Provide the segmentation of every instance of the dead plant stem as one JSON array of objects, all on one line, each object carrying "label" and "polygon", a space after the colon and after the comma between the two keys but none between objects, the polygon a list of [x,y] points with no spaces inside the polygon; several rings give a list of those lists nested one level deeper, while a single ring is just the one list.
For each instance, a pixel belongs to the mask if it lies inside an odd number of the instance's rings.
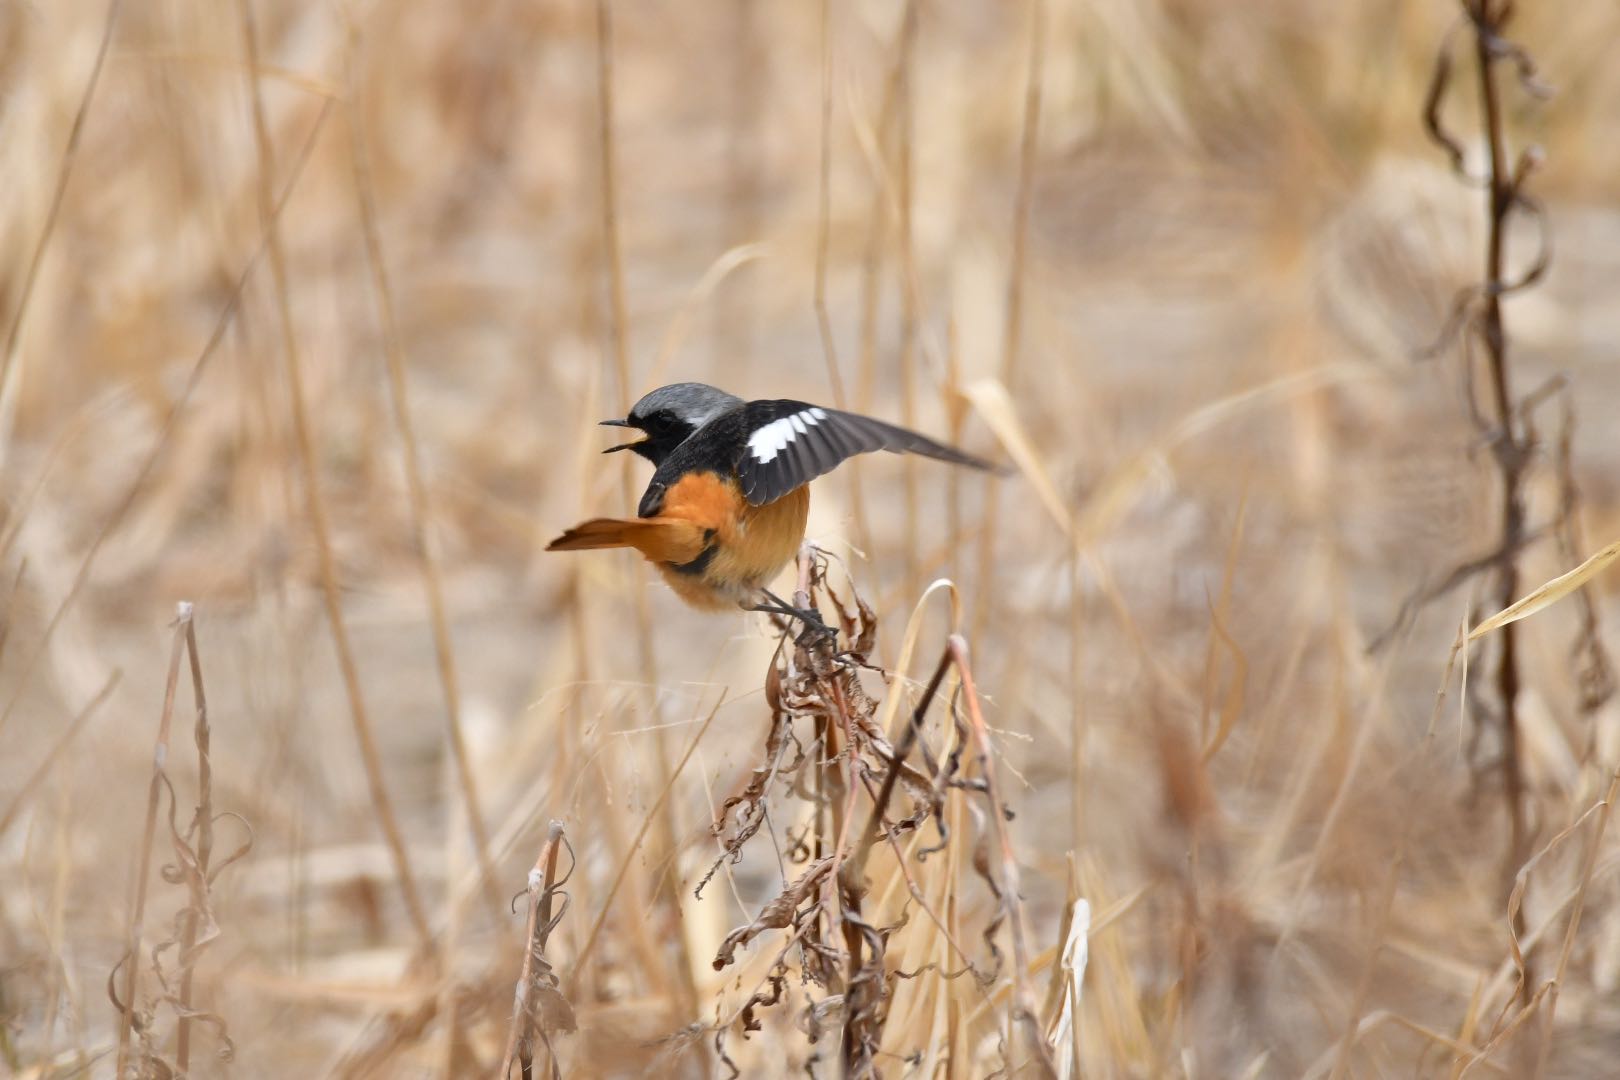
[{"label": "dead plant stem", "polygon": [[[1501,4],[1494,11],[1490,0],[1471,0],[1481,105],[1490,161],[1488,192],[1488,233],[1481,332],[1486,349],[1490,383],[1498,424],[1496,454],[1500,472],[1502,505],[1501,545],[1504,552],[1498,583],[1499,610],[1512,604],[1519,589],[1515,553],[1523,536],[1525,516],[1523,481],[1525,450],[1514,427],[1510,383],[1507,336],[1500,302],[1504,284],[1504,252],[1508,222],[1514,199],[1491,38],[1500,32]],[[1528,840],[1518,710],[1520,683],[1516,625],[1503,628],[1496,676],[1503,740],[1501,767],[1510,825],[1510,842],[1505,870],[1509,882],[1525,858]]]},{"label": "dead plant stem", "polygon": [[[193,618],[187,617],[183,623],[186,649],[192,681],[195,713],[194,737],[198,759],[198,800],[193,826],[196,838],[194,846],[196,862],[194,891],[206,893],[214,843],[213,825],[214,817],[211,757],[211,732],[206,698]],[[182,969],[177,1026],[176,1066],[181,1076],[188,1075],[190,1060],[191,1023],[195,969],[194,959],[204,896],[194,896],[186,914],[180,940],[180,961]]]},{"label": "dead plant stem", "polygon": [[390,852],[406,909],[422,954],[431,957],[433,937],[386,781],[377,744],[361,689],[357,664],[346,628],[327,514],[320,488],[319,466],[306,404],[306,393],[290,298],[290,285],[278,220],[272,214],[271,181],[274,156],[259,78],[259,42],[252,0],[239,0],[256,145],[259,159],[258,197],[261,220],[266,228],[269,259],[275,286],[297,453],[302,474],[306,511],[315,543],[326,613],[367,778],[373,807]]},{"label": "dead plant stem", "polygon": [[153,759],[144,824],[138,849],[133,893],[125,925],[124,982],[117,1041],[117,1076],[124,1077],[128,1066],[133,1023],[139,1009],[141,943],[150,875],[150,867],[165,769],[168,760],[171,726],[187,626],[192,616],[192,606],[183,602],[178,605],[165,684],[165,691],[153,753]]},{"label": "dead plant stem", "polygon": [[601,907],[573,963],[576,972],[582,971],[592,953],[619,890],[652,824],[658,817],[671,792],[675,781],[681,773],[715,718],[724,699],[723,694],[692,738],[680,760],[667,778],[657,798],[644,816],[634,839],[628,848],[606,891]]},{"label": "dead plant stem", "polygon": [[[915,429],[917,422],[917,346],[920,303],[913,232],[913,214],[915,194],[913,146],[915,136],[914,101],[918,15],[916,0],[907,0],[902,19],[899,66],[897,151],[898,233],[901,308],[898,367],[901,390],[901,415],[904,426]],[[903,465],[904,516],[902,537],[907,597],[919,594],[919,524],[920,512],[918,462],[908,454]]]},{"label": "dead plant stem", "polygon": [[[17,307],[10,322],[0,360],[0,416],[4,416],[9,404],[10,377],[19,346],[25,319],[47,250],[53,237],[80,146],[87,118],[99,84],[123,0],[109,0],[100,41],[73,119],[59,165],[48,209],[20,285]],[[0,431],[10,425],[0,420]]]},{"label": "dead plant stem", "polygon": [[[1030,27],[1019,156],[1019,177],[1012,218],[1011,243],[1003,327],[1000,379],[1007,393],[1016,399],[1021,362],[1022,328],[1027,256],[1027,238],[1035,169],[1038,156],[1045,38],[1044,19],[1044,0],[1033,0],[1030,12]],[[980,537],[978,594],[973,608],[975,636],[983,637],[996,591],[996,553],[1000,482],[993,472],[985,480],[984,527]]]},{"label": "dead plant stem", "polygon": [[[553,923],[552,909],[559,852],[562,846],[563,826],[559,821],[551,821],[545,841],[530,873],[527,887],[529,908],[524,937],[525,946],[519,978],[516,984],[514,1010],[502,1064],[498,1076],[504,1079],[510,1076],[512,1063],[522,1054],[524,1075],[529,1076],[532,1070],[531,1048],[537,1013],[541,1007],[535,996],[538,980],[535,970],[538,960],[542,958]],[[550,1053],[550,1041],[542,1026],[543,1043]]]},{"label": "dead plant stem", "polygon": [[827,300],[831,222],[830,192],[832,151],[831,144],[832,94],[831,0],[819,0],[820,51],[820,110],[817,229],[814,293],[813,302],[834,404],[839,410],[848,408]]},{"label": "dead plant stem", "polygon": [[[613,23],[609,0],[596,0],[598,100],[598,126],[601,180],[601,207],[609,291],[610,339],[623,416],[630,413],[632,385],[628,338],[628,319],[619,218],[617,151],[614,130],[615,119]],[[645,700],[645,715],[656,722],[658,709],[658,667],[644,567],[638,564],[632,572],[637,648]],[[682,1015],[691,1018],[697,1016],[698,996],[690,950],[681,913],[681,901],[675,875],[667,879],[662,898],[668,910],[677,969],[675,983]],[[667,733],[661,725],[655,727],[656,775],[664,782],[666,795],[673,781]],[[662,850],[673,855],[677,850],[673,823],[668,816],[657,819],[657,843]],[[631,455],[622,455],[621,484],[625,505],[635,504]],[[641,845],[639,837],[632,851]]]},{"label": "dead plant stem", "polygon": [[361,229],[381,324],[392,413],[400,439],[414,539],[428,607],[440,683],[444,697],[447,736],[478,865],[484,881],[484,894],[496,926],[504,920],[504,910],[490,854],[489,834],[462,722],[458,671],[444,598],[435,540],[431,526],[433,512],[422,476],[417,436],[412,415],[404,353],[390,281],[382,249],[369,151],[360,119],[352,103],[360,94],[357,78],[351,77],[351,109],[349,116],[352,162]]},{"label": "dead plant stem", "polygon": [[[1039,1014],[1028,982],[1029,958],[1020,888],[1020,877],[1007,824],[1005,806],[998,793],[994,752],[980,708],[966,641],[960,634],[952,634],[949,647],[959,675],[970,721],[970,728],[979,762],[1000,858],[997,876],[1013,948],[1014,968],[1012,975],[1014,990],[1013,1018],[1025,1028],[1036,1065],[1045,1077],[1056,1077],[1056,1068],[1040,1028]],[[1015,1056],[1009,1061],[1008,1074],[1016,1075],[1018,1068]]]},{"label": "dead plant stem", "polygon": [[1543,1011],[1541,1037],[1534,1076],[1538,1079],[1546,1075],[1554,1037],[1554,1023],[1559,994],[1567,972],[1597,860],[1617,796],[1620,796],[1620,768],[1616,768],[1611,775],[1592,834],[1581,860],[1579,881],[1554,974],[1548,985],[1546,1006]]},{"label": "dead plant stem", "polygon": [[257,249],[241,270],[207,340],[193,364],[179,395],[165,417],[161,430],[111,514],[103,522],[80,561],[67,591],[53,610],[43,632],[13,679],[12,693],[0,715],[0,733],[4,731],[65,616],[84,589],[97,558],[106,543],[126,519],[176,435],[180,421],[211,360],[215,356],[240,307],[247,283],[269,248],[269,225],[279,220],[304,171],[318,137],[332,109],[332,99],[325,99],[292,167]]}]

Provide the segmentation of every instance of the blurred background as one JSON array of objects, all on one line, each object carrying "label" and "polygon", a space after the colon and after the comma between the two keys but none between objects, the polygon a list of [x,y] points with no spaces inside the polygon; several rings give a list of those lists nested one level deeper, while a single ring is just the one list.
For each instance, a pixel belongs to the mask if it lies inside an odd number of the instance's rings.
[{"label": "blurred background", "polygon": [[[878,614],[875,665],[897,664],[903,627],[931,580],[954,579],[998,756],[1043,995],[1073,896],[1094,913],[1076,1055],[1089,1076],[1607,1075],[1620,1048],[1620,858],[1603,801],[1620,748],[1600,647],[1620,630],[1613,580],[1520,625],[1516,836],[1491,640],[1447,665],[1460,626],[1500,607],[1493,574],[1452,575],[1499,548],[1502,507],[1480,348],[1444,327],[1486,258],[1485,197],[1423,133],[1424,99],[1447,32],[1457,57],[1444,114],[1475,177],[1485,166],[1472,47],[1452,3],[1147,0],[732,2],[127,2],[0,5],[0,626],[0,1062],[16,1076],[114,1075],[121,1015],[108,996],[139,896],[144,934],[131,1067],[154,1077],[176,1063],[177,990],[152,975],[188,917],[164,793],[144,888],[140,848],[178,602],[190,602],[213,742],[215,863],[252,833],[252,851],[219,873],[195,938],[194,1074],[489,1075],[500,1061],[523,944],[523,883],[554,818],[580,859],[552,951],[579,1028],[557,1044],[566,1075],[728,1075],[678,1030],[728,1021],[750,989],[708,959],[781,885],[768,843],[697,901],[691,891],[717,854],[709,823],[760,757],[774,632],[762,618],[692,613],[626,553],[544,554],[544,542],[585,515],[627,512],[647,478],[595,425],[660,383],[694,379],[744,395],[842,403],[1019,464],[1002,483],[883,455],[816,483],[810,530]],[[1620,8],[1527,4],[1509,28],[1556,93],[1538,101],[1501,68],[1506,132],[1546,155],[1525,189],[1544,205],[1555,252],[1542,280],[1504,302],[1515,395],[1564,379],[1535,409],[1520,594],[1620,536],[1620,66]],[[745,1076],[799,1072],[810,1054],[798,985],[757,1034],[727,1043]],[[983,1076],[1001,1067],[995,1025],[981,1017],[954,1068],[915,1064],[927,1024],[891,1022],[885,1073]],[[183,833],[198,786],[189,667],[183,663],[167,762]],[[931,599],[910,677],[925,678],[949,620]],[[1510,271],[1530,265],[1538,232],[1526,215],[1507,233]],[[986,910],[983,882],[963,880],[963,911]],[[484,833],[494,880],[479,883],[477,834]]]}]

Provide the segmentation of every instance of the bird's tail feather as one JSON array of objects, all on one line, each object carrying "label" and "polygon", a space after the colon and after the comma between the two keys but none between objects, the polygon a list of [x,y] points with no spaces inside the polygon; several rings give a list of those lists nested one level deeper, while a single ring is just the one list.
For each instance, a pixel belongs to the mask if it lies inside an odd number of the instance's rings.
[{"label": "bird's tail feather", "polygon": [[702,553],[705,541],[702,528],[690,521],[670,518],[628,519],[599,518],[586,521],[570,529],[547,545],[547,551],[588,550],[627,547],[635,549],[651,561],[680,564],[692,561]]}]

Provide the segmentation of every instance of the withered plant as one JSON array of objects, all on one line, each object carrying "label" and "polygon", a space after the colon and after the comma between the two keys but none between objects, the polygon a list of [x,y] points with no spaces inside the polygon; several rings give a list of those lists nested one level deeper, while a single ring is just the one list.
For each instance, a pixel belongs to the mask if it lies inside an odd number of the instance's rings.
[{"label": "withered plant", "polygon": [[[1528,48],[1506,36],[1515,8],[1514,0],[1461,0],[1462,13],[1440,46],[1424,103],[1423,120],[1429,137],[1445,150],[1455,174],[1485,192],[1485,243],[1482,279],[1460,292],[1434,351],[1460,349],[1464,398],[1481,446],[1488,450],[1498,475],[1499,533],[1490,552],[1456,566],[1433,587],[1417,593],[1403,608],[1401,622],[1420,606],[1483,574],[1489,578],[1490,609],[1505,610],[1513,604],[1522,588],[1520,562],[1527,547],[1549,537],[1557,542],[1563,560],[1573,563],[1580,548],[1578,498],[1571,453],[1575,414],[1568,381],[1557,375],[1529,392],[1516,395],[1512,383],[1512,343],[1504,313],[1504,300],[1541,282],[1552,263],[1552,237],[1546,208],[1530,191],[1530,181],[1544,160],[1541,148],[1531,143],[1514,150],[1508,130],[1510,88],[1535,101],[1552,96]],[[1476,783],[1494,767],[1509,823],[1501,877],[1511,931],[1519,1010],[1498,1016],[1490,1029],[1492,1045],[1506,1038],[1532,1016],[1550,990],[1536,1074],[1544,1072],[1552,1043],[1552,1016],[1581,907],[1575,906],[1553,980],[1539,986],[1530,950],[1524,900],[1532,868],[1587,819],[1584,814],[1547,842],[1526,777],[1521,697],[1525,683],[1518,625],[1510,621],[1496,635],[1490,697],[1465,684],[1482,720],[1475,732]],[[1587,724],[1615,689],[1590,588],[1578,590],[1581,616],[1571,652],[1581,720]],[[1477,84],[1477,114],[1484,155],[1483,176],[1472,170],[1466,148],[1444,118],[1458,52],[1471,53]],[[1516,221],[1527,221],[1537,241],[1532,256],[1515,267],[1509,253],[1509,236]],[[1534,519],[1534,479],[1551,468],[1557,492],[1542,521]],[[1538,409],[1555,399],[1561,406],[1550,448],[1537,426]],[[1486,726],[1495,728],[1495,761],[1478,762],[1479,735]],[[1595,853],[1616,787],[1611,783],[1590,852]],[[1588,859],[1577,892],[1583,900],[1592,869]],[[1469,624],[1479,624],[1485,603],[1471,606]]]},{"label": "withered plant", "polygon": [[[1421,607],[1484,575],[1491,598],[1471,605],[1470,625],[1478,623],[1484,611],[1509,608],[1521,590],[1520,561],[1528,545],[1550,538],[1557,542],[1562,558],[1573,563],[1582,546],[1578,521],[1579,496],[1570,455],[1575,413],[1568,380],[1557,375],[1526,393],[1514,394],[1511,343],[1502,302],[1542,281],[1552,262],[1552,240],[1547,212],[1528,184],[1544,160],[1541,149],[1530,143],[1513,152],[1505,96],[1511,86],[1535,102],[1552,96],[1527,48],[1505,36],[1515,8],[1511,0],[1461,0],[1462,12],[1439,49],[1423,105],[1423,124],[1430,138],[1445,150],[1453,170],[1466,183],[1485,192],[1485,243],[1482,279],[1460,291],[1430,355],[1459,351],[1464,400],[1481,449],[1489,453],[1497,472],[1498,532],[1490,551],[1459,564],[1407,597],[1393,625],[1374,641],[1375,649],[1406,628]],[[1504,896],[1533,848],[1537,825],[1524,774],[1520,706],[1524,680],[1517,627],[1508,623],[1498,636],[1490,696],[1483,699],[1474,683],[1467,687],[1481,719],[1473,740],[1479,780],[1494,770],[1503,796],[1509,833],[1503,859]],[[1595,602],[1588,587],[1579,591],[1580,629],[1570,651],[1580,690],[1580,714],[1588,719],[1614,692],[1612,668],[1599,632]],[[1444,118],[1459,54],[1471,54],[1477,80],[1477,106],[1484,157],[1482,176],[1469,161],[1466,147]],[[1532,256],[1518,267],[1510,264],[1509,237],[1517,220],[1527,221],[1537,241]],[[1558,494],[1544,521],[1533,520],[1533,482],[1550,468]],[[1537,424],[1538,410],[1553,400],[1558,403],[1557,432],[1548,445]],[[1481,762],[1483,732],[1494,728],[1495,758]],[[1511,69],[1513,81],[1504,84],[1503,68]]]},{"label": "withered plant", "polygon": [[[252,850],[252,831],[239,813],[214,809],[210,726],[192,604],[181,602],[177,613],[136,871],[136,883],[126,923],[124,956],[108,978],[107,992],[120,1017],[117,1046],[117,1077],[134,1076],[144,1080],[190,1074],[195,1024],[201,1023],[214,1030],[218,1058],[228,1062],[235,1052],[225,1018],[200,1006],[194,999],[195,970],[204,951],[222,933],[213,905],[213,885],[221,873]],[[174,859],[160,870],[165,883],[184,887],[187,898],[177,911],[168,935],[151,947],[149,958],[156,985],[144,986],[141,978],[150,866],[165,795],[167,832]],[[193,735],[197,754],[197,802],[183,828],[179,820],[179,797],[168,771],[171,728],[183,657],[188,661],[195,711]],[[246,834],[238,846],[220,859],[214,852],[216,826],[229,820]],[[157,1027],[160,1008],[166,1008],[175,1016],[175,1047],[172,1060],[163,1054],[163,1039]]]},{"label": "withered plant", "polygon": [[[574,869],[574,860],[561,823],[554,820],[530,874],[526,891],[528,910],[522,965],[515,989],[510,1032],[500,1071],[501,1077],[509,1077],[514,1060],[519,1064],[523,1080],[531,1080],[537,1042],[545,1049],[549,1075],[555,1078],[562,1076],[551,1037],[556,1033],[572,1032],[576,1025],[570,1005],[560,989],[560,981],[545,953],[549,936],[565,915],[569,904],[563,890]],[[559,854],[564,848],[570,852],[570,868],[558,877]]]},{"label": "withered plant", "polygon": [[[833,611],[839,642],[813,631],[783,635],[765,679],[769,720],[757,763],[743,790],[724,801],[714,827],[723,853],[696,887],[699,896],[724,864],[741,860],[745,848],[774,821],[792,820],[777,843],[785,854],[784,887],[751,921],[727,935],[712,962],[718,972],[739,966],[739,950],[771,941],[764,973],[714,1032],[720,1060],[738,1072],[726,1050],[729,1037],[761,1030],[763,1010],[785,1006],[794,983],[802,988],[798,1025],[814,1049],[806,1065],[813,1070],[831,1057],[840,1076],[876,1076],[883,1062],[929,1070],[961,1047],[965,1014],[977,1011],[1002,1017],[1001,1064],[1009,1074],[1032,1061],[1043,1076],[1056,1073],[1028,982],[1030,960],[1018,872],[1007,822],[1014,817],[996,783],[996,753],[980,709],[966,640],[953,631],[912,707],[902,708],[903,679],[870,664],[878,628],[873,611],[852,587],[842,596],[829,584],[826,554],[806,546],[794,603]],[[940,995],[950,1001],[944,1028],[924,1023],[897,1032],[890,1028],[899,987],[926,974],[916,996]],[[965,864],[984,888],[978,902],[958,890],[958,870]],[[891,683],[882,709],[862,684],[868,671]],[[976,907],[983,918],[977,945],[963,940]],[[902,653],[909,659],[917,632],[914,621]],[[912,934],[904,949],[895,946],[902,930]],[[1000,943],[1004,934],[1011,944],[1010,960]]]}]

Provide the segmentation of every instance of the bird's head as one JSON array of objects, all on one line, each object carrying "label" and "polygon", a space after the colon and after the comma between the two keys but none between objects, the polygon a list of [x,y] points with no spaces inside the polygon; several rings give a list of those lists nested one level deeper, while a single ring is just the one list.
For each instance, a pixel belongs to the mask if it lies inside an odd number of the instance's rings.
[{"label": "bird's head", "polygon": [[633,406],[627,418],[601,421],[602,425],[635,428],[644,434],[644,439],[607,448],[606,453],[629,449],[658,466],[681,443],[711,419],[742,404],[742,400],[706,384],[688,382],[668,385],[648,393]]}]

